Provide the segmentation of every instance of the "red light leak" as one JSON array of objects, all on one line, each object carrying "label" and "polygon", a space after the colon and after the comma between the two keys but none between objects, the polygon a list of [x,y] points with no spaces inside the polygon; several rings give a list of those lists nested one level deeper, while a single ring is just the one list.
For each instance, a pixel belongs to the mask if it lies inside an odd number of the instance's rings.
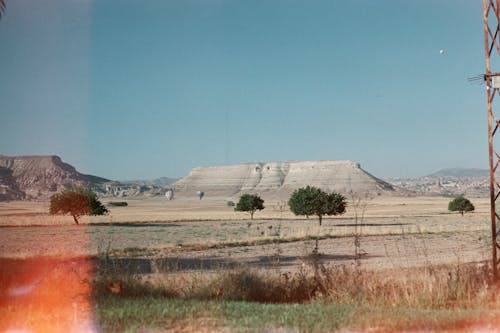
[{"label": "red light leak", "polygon": [[92,276],[93,264],[89,258],[42,258],[18,259],[0,258],[0,332],[77,332],[86,333],[99,331],[92,320],[92,310],[90,298],[92,290],[90,284]]}]

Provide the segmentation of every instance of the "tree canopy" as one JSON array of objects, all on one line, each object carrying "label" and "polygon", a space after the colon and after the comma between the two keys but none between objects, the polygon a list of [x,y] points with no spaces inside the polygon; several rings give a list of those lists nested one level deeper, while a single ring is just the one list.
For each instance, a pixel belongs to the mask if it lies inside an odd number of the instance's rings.
[{"label": "tree canopy", "polygon": [[250,213],[251,218],[253,221],[253,216],[256,210],[262,210],[265,208],[263,204],[264,200],[259,197],[258,195],[248,194],[243,194],[240,198],[239,202],[236,204],[235,211],[241,211]]},{"label": "tree canopy", "polygon": [[75,188],[66,189],[60,193],[53,195],[50,200],[50,206],[49,213],[54,215],[58,214],[62,215],[69,214],[73,217],[75,223],[79,225],[79,217],[86,215],[105,215],[108,211],[97,198],[97,195],[91,190],[80,187],[73,187]]},{"label": "tree canopy", "polygon": [[[327,193],[318,188],[311,186],[307,186],[304,188],[300,188],[294,191],[290,198],[288,203],[292,212],[296,215],[305,215],[307,216],[314,215],[318,216],[319,226],[322,226],[322,219],[324,215],[335,215],[344,214],[346,207],[346,198],[337,192]],[[314,253],[318,253],[318,238],[317,236]]]},{"label": "tree canopy", "polygon": [[295,190],[290,198],[288,203],[292,212],[296,215],[304,215],[309,216],[314,215],[318,216],[320,227],[322,223],[322,219],[324,215],[339,215],[344,213],[346,208],[346,198],[337,192],[327,193],[318,188],[311,186],[306,187]]},{"label": "tree canopy", "polygon": [[448,209],[448,210],[452,212],[456,211],[460,212],[463,217],[464,213],[464,212],[468,212],[476,210],[475,209],[474,205],[468,199],[463,196],[459,196],[449,202]]}]

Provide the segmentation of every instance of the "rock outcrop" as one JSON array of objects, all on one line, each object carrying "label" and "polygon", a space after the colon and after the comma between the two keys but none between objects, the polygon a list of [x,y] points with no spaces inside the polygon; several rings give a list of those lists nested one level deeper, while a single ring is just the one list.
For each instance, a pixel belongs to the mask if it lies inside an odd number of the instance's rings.
[{"label": "rock outcrop", "polygon": [[25,198],[25,193],[20,190],[13,176],[13,171],[10,169],[4,167],[0,167],[0,201],[15,200],[21,200]]},{"label": "rock outcrop", "polygon": [[283,198],[288,197],[295,189],[309,185],[318,187],[326,191],[335,191],[346,194],[350,192],[380,194],[394,193],[394,187],[388,183],[371,175],[362,169],[359,164],[351,161],[292,161],[286,162],[251,163],[232,165],[194,168],[189,174],[172,185],[177,195],[186,196],[194,195],[199,190],[205,192],[205,196],[224,197],[235,197],[243,193],[257,193],[263,196],[273,196]]},{"label": "rock outcrop", "polygon": [[72,166],[62,161],[60,157],[56,156],[0,156],[0,200],[12,200],[42,198],[47,198],[51,195],[67,187],[76,186],[82,186],[97,190],[100,190],[103,183],[108,182],[107,179],[80,173]]}]

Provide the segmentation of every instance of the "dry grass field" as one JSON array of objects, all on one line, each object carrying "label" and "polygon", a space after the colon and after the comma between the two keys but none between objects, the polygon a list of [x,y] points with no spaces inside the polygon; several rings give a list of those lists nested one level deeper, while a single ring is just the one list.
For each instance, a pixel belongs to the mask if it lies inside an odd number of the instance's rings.
[{"label": "dry grass field", "polygon": [[361,236],[358,248],[364,267],[379,268],[479,261],[489,256],[489,199],[482,198],[472,199],[477,211],[462,215],[446,211],[449,198],[437,197],[377,197],[355,206],[351,203],[345,215],[325,218],[321,229],[315,217],[296,217],[281,202],[265,202],[265,210],[256,212],[253,222],[246,213],[234,212],[224,199],[178,199],[171,201],[157,198],[127,199],[128,207],[110,207],[110,213],[105,216],[84,217],[81,226],[74,225],[70,216],[48,216],[48,202],[9,202],[0,204],[0,257],[21,258],[36,256],[70,256],[95,255],[106,251],[127,258],[165,258],[176,263],[177,267],[186,269],[215,268],[226,265],[248,265],[260,267],[280,263],[280,267],[290,269],[301,265],[301,258],[308,254],[314,245],[314,238],[320,236],[320,251],[328,263],[351,263],[355,252],[353,235]]}]

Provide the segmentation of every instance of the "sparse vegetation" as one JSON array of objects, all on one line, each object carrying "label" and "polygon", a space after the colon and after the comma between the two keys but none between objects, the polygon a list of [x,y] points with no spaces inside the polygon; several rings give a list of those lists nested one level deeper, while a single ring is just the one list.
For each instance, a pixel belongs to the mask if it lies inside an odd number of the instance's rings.
[{"label": "sparse vegetation", "polygon": [[473,204],[468,199],[463,196],[459,196],[449,202],[448,209],[449,211],[453,212],[457,211],[461,213],[462,217],[464,214],[464,212],[470,212],[475,210],[475,208]]},{"label": "sparse vegetation", "polygon": [[280,219],[284,218],[283,217],[283,212],[287,210],[288,206],[288,202],[286,201],[280,201],[276,203],[275,208],[277,210],[280,212]]},{"label": "sparse vegetation", "polygon": [[351,202],[351,206],[354,212],[354,228],[353,237],[354,235],[355,259],[356,267],[360,267],[361,263],[360,258],[367,253],[361,248],[362,231],[365,217],[365,215],[368,203],[373,197],[367,192],[363,194],[350,191],[349,195]]},{"label": "sparse vegetation", "polygon": [[264,200],[259,197],[258,195],[248,194],[243,194],[240,198],[239,202],[236,204],[235,211],[249,212],[250,216],[253,221],[253,217],[254,213],[258,210],[262,210],[266,207],[262,204],[264,204]]},{"label": "sparse vegetation", "polygon": [[59,214],[63,215],[70,214],[73,218],[75,224],[79,224],[79,218],[84,215],[103,215],[109,212],[108,211],[97,198],[97,195],[91,190],[80,187],[73,187],[75,188],[66,189],[60,193],[53,195],[50,199],[50,204],[49,213],[54,215]]}]

